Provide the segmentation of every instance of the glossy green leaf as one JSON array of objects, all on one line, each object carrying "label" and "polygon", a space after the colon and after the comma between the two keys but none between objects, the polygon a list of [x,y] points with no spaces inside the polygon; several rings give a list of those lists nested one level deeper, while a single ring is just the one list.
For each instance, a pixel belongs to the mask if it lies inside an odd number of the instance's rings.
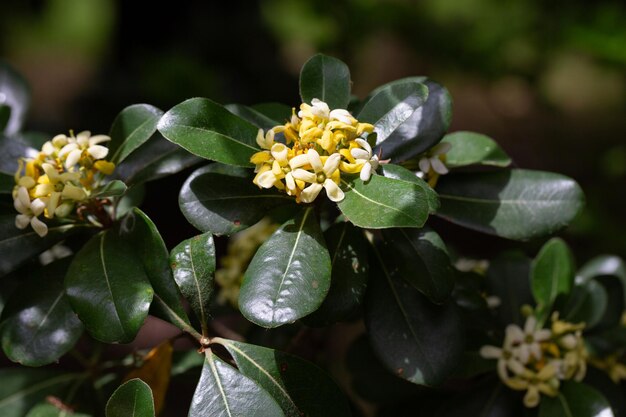
[{"label": "glossy green leaf", "polygon": [[184,183],[179,196],[179,203],[182,213],[193,226],[204,232],[211,232],[216,235],[231,234],[251,226],[267,215],[269,211],[281,205],[294,204],[294,199],[286,194],[275,191],[261,189],[252,183],[252,179],[246,173],[239,169],[218,164],[212,164],[195,171]]},{"label": "glossy green leaf", "polygon": [[86,225],[51,225],[48,230],[48,234],[42,238],[29,227],[27,229],[21,230],[15,227],[15,214],[9,214],[0,216],[0,261],[0,277],[16,269],[30,259],[57,243],[71,236],[79,233],[93,230],[93,227]]},{"label": "glossy green leaf", "polygon": [[170,175],[176,174],[182,170],[200,162],[202,159],[194,155],[166,140],[161,136],[157,134],[126,158],[114,171],[113,177],[123,180],[129,186],[155,180]]},{"label": "glossy green leaf", "polygon": [[246,106],[238,104],[230,104],[225,106],[229,111],[243,119],[249,122],[258,128],[260,128],[266,131],[280,124],[284,124],[284,122],[279,122],[257,110],[251,107]]},{"label": "glossy green leaf", "polygon": [[201,377],[194,394],[189,412],[189,417],[232,417],[236,416],[273,417],[281,417],[285,416],[277,402],[272,398],[270,394],[254,381],[237,371],[213,354],[211,350],[207,350]]},{"label": "glossy green leaf", "polygon": [[338,321],[348,320],[354,318],[360,312],[367,285],[369,270],[369,264],[367,256],[367,250],[368,244],[362,231],[348,222],[332,225],[324,234],[331,259],[331,283],[329,291],[321,306],[314,312],[305,318],[306,324],[323,325],[328,325]]},{"label": "glossy green leaf", "polygon": [[524,240],[550,234],[562,228],[571,222],[583,206],[584,196],[576,181],[562,175],[546,172],[514,169],[505,171],[455,174],[444,176],[438,181],[437,190],[441,204],[438,215],[454,223],[482,232],[492,234],[511,239]]},{"label": "glossy green leaf", "polygon": [[146,318],[154,294],[141,260],[137,255],[129,242],[118,235],[114,228],[93,237],[76,255],[70,266],[65,279],[66,292],[71,304],[88,331],[95,339],[108,343],[127,343],[132,341]]},{"label": "glossy green leaf", "polygon": [[155,412],[153,395],[149,386],[140,379],[131,379],[116,389],[106,404],[106,417],[155,417]]},{"label": "glossy green leaf", "polygon": [[437,385],[443,382],[455,369],[462,356],[464,345],[464,338],[462,325],[457,309],[451,301],[443,305],[435,305],[397,274],[397,264],[375,249],[377,261],[371,263],[371,275],[366,301],[365,322],[373,349],[387,368],[396,375],[416,384],[429,385]]},{"label": "glossy green leaf", "polygon": [[432,147],[442,139],[450,124],[452,117],[452,98],[445,87],[425,77],[410,77],[391,82],[376,89],[371,93],[370,97],[391,86],[412,82],[424,84],[428,89],[428,97],[423,105],[418,109],[383,142],[378,144],[375,151],[382,152],[382,159],[390,158],[395,163],[407,160],[420,154]]},{"label": "glossy green leaf", "polygon": [[8,175],[13,176],[19,167],[18,162],[19,159],[25,157],[35,157],[38,153],[38,149],[36,149],[31,145],[23,134],[17,134],[12,136],[8,136],[0,134],[0,172]]},{"label": "glossy green leaf", "polygon": [[119,219],[123,218],[125,216],[136,207],[141,206],[144,201],[145,197],[146,190],[144,185],[140,184],[129,188],[122,198],[118,200],[115,209],[116,218]]},{"label": "glossy green leaf", "polygon": [[376,144],[379,145],[393,135],[401,125],[409,119],[414,112],[424,104],[428,96],[428,89],[425,85],[418,82],[410,81],[392,84],[380,89],[365,102],[357,117],[360,122],[372,123],[375,127],[374,131],[376,134]]},{"label": "glossy green leaf", "polygon": [[451,168],[473,165],[486,165],[500,167],[506,167],[510,165],[512,161],[497,143],[492,139],[485,135],[477,133],[465,131],[460,131],[445,135],[442,141],[451,144],[451,150],[446,154],[446,165]]},{"label": "glossy green leaf", "polygon": [[574,282],[575,267],[572,253],[566,243],[562,240],[558,238],[553,238],[544,245],[533,262],[531,273],[531,286],[534,298],[538,306],[540,316],[545,321],[553,304],[559,294],[569,294]]},{"label": "glossy green leaf", "polygon": [[10,117],[4,129],[0,133],[5,133],[9,135],[19,132],[23,127],[30,105],[30,89],[25,79],[13,68],[5,60],[0,60],[0,104],[10,108]]},{"label": "glossy green leaf", "polygon": [[62,395],[70,384],[82,377],[80,374],[62,374],[44,369],[13,368],[15,369],[1,369],[0,372],[0,405],[0,415],[3,417],[23,417],[34,405],[43,401],[46,397],[51,395],[56,396]]},{"label": "glossy green leaf", "polygon": [[330,109],[345,109],[349,103],[351,86],[350,73],[349,69],[346,64],[335,58],[321,54],[317,54],[309,59],[301,69],[299,82],[300,86],[300,95],[304,103],[310,104],[313,99],[318,99],[327,103]]},{"label": "glossy green leaf", "polygon": [[164,112],[150,104],[134,104],[123,109],[116,117],[112,125],[110,133],[111,140],[109,143],[109,155],[108,159],[116,164],[121,162],[144,143],[149,140],[156,131],[157,124]]},{"label": "glossy green leaf", "polygon": [[601,255],[590,260],[584,265],[580,269],[577,274],[578,279],[582,282],[588,282],[594,278],[605,277],[615,277],[620,282],[624,296],[624,301],[626,304],[626,265],[623,259],[617,256],[611,255]]},{"label": "glossy green leaf", "polygon": [[608,402],[600,392],[585,384],[572,381],[564,381],[560,387],[557,397],[542,396],[538,416],[541,417],[613,417],[614,414]]},{"label": "glossy green leaf", "polygon": [[524,409],[521,399],[517,393],[507,388],[497,379],[488,377],[471,384],[465,390],[460,390],[445,397],[440,402],[440,406],[431,411],[432,415],[440,417],[465,417],[469,416],[492,417],[521,417],[525,415],[522,410]]},{"label": "glossy green leaf", "polygon": [[398,266],[397,274],[425,295],[433,302],[442,303],[450,296],[454,283],[454,272],[446,246],[440,236],[430,228],[426,227],[421,229],[411,229],[395,228],[383,230],[383,240],[381,248],[385,256],[390,257]]},{"label": "glossy green leaf", "polygon": [[322,370],[311,363],[292,355],[272,349],[234,341],[218,338],[212,340],[224,346],[233,357],[240,372],[260,385],[277,401],[286,416],[291,417],[307,416],[312,417],[346,417],[351,416],[350,408],[348,402],[332,379]]},{"label": "glossy green leaf", "polygon": [[348,181],[342,179],[341,186],[345,194],[345,198],[337,206],[350,222],[359,227],[376,229],[394,227],[422,227],[427,220],[429,211],[428,194],[421,186],[412,182],[390,178],[374,174],[366,184],[358,178]]},{"label": "glossy green leaf", "polygon": [[293,322],[315,311],[321,304],[329,290],[331,273],[331,260],[318,222],[311,206],[300,212],[296,217],[287,221],[259,248],[245,273],[239,298],[239,306],[242,313],[247,319],[263,327],[271,328]]},{"label": "glossy green leaf", "polygon": [[595,281],[587,282],[589,283],[574,286],[569,296],[566,304],[562,310],[561,317],[568,322],[576,323],[585,322],[585,330],[593,329],[602,319],[607,309],[608,299],[608,295],[606,289],[600,284]]},{"label": "glossy green leaf", "polygon": [[26,417],[91,417],[90,415],[82,413],[68,412],[68,410],[59,408],[54,405],[47,403],[42,404],[37,405],[29,411]]},{"label": "glossy green leaf", "polygon": [[164,242],[156,226],[149,217],[138,208],[134,208],[122,221],[121,228],[123,238],[131,244],[137,255],[137,259],[141,262],[155,294],[154,313],[164,319],[185,330],[189,329],[189,321],[181,300],[181,295],[172,274],[169,262],[169,254]]},{"label": "glossy green leaf", "polygon": [[490,261],[486,276],[488,285],[487,294],[498,297],[502,302],[496,309],[498,319],[501,325],[505,326],[511,323],[523,326],[525,319],[522,315],[520,309],[524,304],[533,305],[533,299],[530,282],[531,260],[520,252],[505,252],[494,259]]},{"label": "glossy green leaf", "polygon": [[96,197],[100,198],[109,197],[118,197],[123,195],[127,190],[127,186],[122,181],[118,180],[113,180],[101,186],[92,191],[91,197]]},{"label": "glossy green leaf", "polygon": [[191,306],[194,312],[199,319],[204,333],[208,330],[207,323],[210,318],[209,309],[210,302],[213,291],[213,283],[216,264],[213,237],[209,232],[183,241],[173,249],[170,255],[170,263],[174,278],[183,295]]},{"label": "glossy green leaf", "polygon": [[284,124],[290,120],[292,113],[292,107],[281,103],[270,102],[268,103],[261,103],[250,106],[255,111],[260,113],[266,117],[274,121],[276,125],[280,124]]},{"label": "glossy green leaf", "polygon": [[22,281],[11,297],[2,315],[2,326],[0,326],[0,337],[2,348],[9,359],[27,366],[40,366],[55,362],[72,348],[83,332],[83,325],[74,313],[65,294],[63,281],[68,265],[68,261],[60,261],[33,271]]},{"label": "glossy green leaf", "polygon": [[222,106],[208,99],[202,98],[192,98],[177,105],[168,111],[160,120],[158,128],[165,138],[182,147],[190,152],[203,158],[233,165],[246,167],[251,166],[250,157],[259,150],[256,145],[257,127],[232,113]]},{"label": "glossy green leaf", "polygon": [[433,189],[423,180],[415,175],[415,173],[399,165],[391,164],[386,164],[381,166],[382,175],[389,178],[398,179],[414,183],[419,186],[425,191],[430,213],[435,213],[440,205],[438,196],[434,189]]}]

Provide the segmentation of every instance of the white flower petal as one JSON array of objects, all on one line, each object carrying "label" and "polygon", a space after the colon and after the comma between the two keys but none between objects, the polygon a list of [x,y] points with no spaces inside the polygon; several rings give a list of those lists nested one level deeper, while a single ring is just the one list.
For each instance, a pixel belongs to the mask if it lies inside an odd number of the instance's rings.
[{"label": "white flower petal", "polygon": [[109,151],[110,150],[106,147],[101,145],[93,145],[88,148],[88,153],[95,159],[102,159],[106,157]]},{"label": "white flower petal", "polygon": [[341,155],[338,153],[334,153],[328,157],[323,167],[323,171],[325,175],[329,177],[330,176],[337,170],[341,161]]},{"label": "white flower petal", "polygon": [[339,202],[343,200],[345,196],[344,193],[338,186],[335,182],[330,179],[326,179],[323,185],[326,191],[326,193],[329,199],[334,202]]},{"label": "white flower petal", "polygon": [[76,140],[78,144],[80,147],[84,147],[88,146],[89,142],[89,137],[91,136],[91,132],[89,131],[82,131],[76,135]]},{"label": "white flower petal", "polygon": [[515,324],[510,324],[506,327],[505,334],[505,341],[509,341],[511,343],[520,343],[524,340],[525,335],[521,328]]},{"label": "white flower petal", "polygon": [[87,197],[87,195],[83,189],[79,187],[75,186],[71,184],[67,184],[64,188],[62,192],[62,197],[65,198],[77,201],[81,201]]},{"label": "white flower petal", "polygon": [[52,192],[48,201],[47,205],[47,209],[48,217],[52,217],[53,216],[56,209],[58,207],[61,196],[61,192]]},{"label": "white flower petal", "polygon": [[75,143],[69,143],[62,147],[58,154],[59,157],[62,157],[74,150],[78,149],[78,145]]},{"label": "white flower petal", "polygon": [[309,163],[309,156],[306,154],[299,154],[301,155],[297,155],[291,159],[290,158],[289,164],[292,169],[298,168],[305,165]]},{"label": "white flower petal", "polygon": [[431,157],[430,160],[430,164],[433,170],[437,173],[441,175],[447,174],[449,171],[448,169],[442,161],[437,157]]},{"label": "white flower petal", "polygon": [[260,148],[265,149],[265,140],[262,129],[259,129],[257,133],[256,140],[256,142]]},{"label": "white flower petal", "polygon": [[538,343],[531,343],[533,344],[527,345],[528,347],[529,352],[531,353],[536,360],[540,360],[542,356],[542,354],[540,346]]},{"label": "white flower petal", "polygon": [[30,224],[31,216],[24,214],[20,214],[16,216],[15,221],[15,226],[19,229],[24,229]]},{"label": "white flower petal", "polygon": [[19,199],[20,204],[25,208],[31,207],[30,206],[31,202],[30,201],[30,197],[28,192],[26,188],[24,187],[19,187],[17,193],[17,199]]},{"label": "white flower petal", "polygon": [[526,344],[521,344],[517,349],[518,356],[520,360],[523,364],[527,364],[530,358],[530,346]]},{"label": "white flower petal", "polygon": [[524,333],[528,334],[532,334],[535,330],[537,322],[536,318],[532,315],[531,315],[527,317],[524,327]]},{"label": "white flower petal", "polygon": [[549,340],[552,336],[552,332],[548,329],[539,329],[541,330],[537,330],[534,334],[534,340],[539,342]]},{"label": "white flower petal", "polygon": [[42,147],[42,152],[48,156],[50,156],[56,151],[56,147],[53,145],[51,141],[46,141]]},{"label": "white flower petal", "polygon": [[60,148],[64,146],[68,143],[68,139],[66,135],[62,134],[60,134],[53,137],[52,142],[54,146]]},{"label": "white flower petal", "polygon": [[18,185],[26,188],[29,189],[35,186],[36,185],[36,181],[32,177],[28,176],[22,176],[18,181]]},{"label": "white flower petal", "polygon": [[503,352],[502,349],[494,346],[487,345],[480,348],[479,352],[480,356],[486,359],[498,359],[503,356],[502,355]]},{"label": "white flower petal", "polygon": [[109,141],[112,139],[109,136],[105,135],[95,135],[90,138],[88,142],[89,146],[97,145],[97,144]]},{"label": "white flower petal", "polygon": [[302,191],[300,197],[303,202],[308,203],[314,201],[319,194],[322,188],[323,188],[321,184],[315,183],[313,183],[306,188]]},{"label": "white flower petal", "polygon": [[288,161],[287,160],[288,152],[289,150],[286,145],[285,145],[281,143],[275,143],[271,148],[271,154],[274,158],[274,159],[280,163],[282,162],[283,164]]},{"label": "white flower petal", "polygon": [[347,124],[352,125],[353,123],[354,118],[352,116],[347,110],[343,109],[335,109],[331,111],[330,110],[329,117],[331,120],[337,120]]},{"label": "white flower petal", "polygon": [[362,181],[367,182],[370,178],[372,174],[372,165],[368,162],[363,165],[363,166],[360,173],[360,178]]},{"label": "white flower petal", "polygon": [[323,165],[321,161],[320,157],[317,151],[313,149],[309,149],[307,153],[308,159],[315,172],[318,173],[323,172]]},{"label": "white flower petal", "polygon": [[40,237],[44,237],[48,232],[48,228],[47,225],[36,217],[33,217],[30,222],[31,225],[33,229]]},{"label": "white flower petal", "polygon": [[28,214],[30,209],[30,200],[28,206],[24,206],[24,205],[20,199],[16,197],[14,200],[14,207],[19,213],[24,214]]},{"label": "white flower petal", "polygon": [[371,154],[366,151],[366,150],[358,148],[354,148],[350,150],[351,155],[356,159],[368,160],[371,158]]},{"label": "white flower petal", "polygon": [[46,203],[42,200],[38,198],[34,199],[31,203],[31,210],[35,216],[39,216],[44,210],[46,206]]},{"label": "white flower petal", "polygon": [[269,188],[273,187],[274,183],[276,182],[276,178],[272,171],[268,170],[260,174],[257,178],[257,184],[263,188],[269,189]]},{"label": "white flower petal", "polygon": [[310,183],[317,183],[317,178],[316,174],[310,172],[302,169],[295,169],[292,173],[293,178],[304,181]]},{"label": "white flower petal", "polygon": [[294,178],[291,172],[288,172],[285,176],[285,180],[287,188],[292,191],[296,190],[296,186]]},{"label": "white flower petal", "polygon": [[362,138],[359,138],[355,139],[356,143],[364,149],[370,156],[372,153],[372,149],[367,140],[361,139]]},{"label": "white flower petal", "polygon": [[422,172],[427,173],[429,172],[431,167],[429,159],[424,157],[420,159],[418,164],[420,169]]},{"label": "white flower petal", "polygon": [[72,168],[77,164],[80,159],[82,152],[80,149],[74,149],[68,154],[66,159],[65,162],[65,167],[68,169]]},{"label": "white flower petal", "polygon": [[512,370],[511,371],[517,375],[522,375],[526,373],[527,371],[523,364],[518,361],[513,359],[509,359],[507,362],[507,367]]}]

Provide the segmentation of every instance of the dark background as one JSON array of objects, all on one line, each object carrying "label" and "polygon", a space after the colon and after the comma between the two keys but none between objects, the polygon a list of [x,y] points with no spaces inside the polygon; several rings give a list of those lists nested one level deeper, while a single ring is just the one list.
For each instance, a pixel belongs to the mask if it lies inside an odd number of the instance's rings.
[{"label": "dark background", "polygon": [[[33,87],[33,103],[28,129],[52,133],[88,129],[95,133],[106,133],[117,112],[129,104],[147,102],[166,110],[188,97],[205,96],[222,103],[237,102],[245,104],[276,101],[298,106],[298,69],[312,53],[323,52],[343,59],[351,68],[355,94],[363,98],[376,85],[404,76],[427,75],[447,86],[455,100],[452,130],[475,130],[494,137],[521,167],[561,172],[577,179],[585,190],[588,204],[584,212],[563,235],[572,244],[581,262],[606,251],[626,256],[626,40],[626,7],[620,2],[501,0],[365,0],[335,1],[331,0],[203,1],[168,2],[163,5],[145,1],[97,0],[4,1],[0,17],[0,54],[24,74]],[[188,172],[148,186],[146,209],[162,231],[170,247],[195,233],[178,212],[176,195]],[[485,257],[515,244],[435,222],[448,241],[469,255]],[[541,242],[530,242],[525,248],[532,255]]]}]

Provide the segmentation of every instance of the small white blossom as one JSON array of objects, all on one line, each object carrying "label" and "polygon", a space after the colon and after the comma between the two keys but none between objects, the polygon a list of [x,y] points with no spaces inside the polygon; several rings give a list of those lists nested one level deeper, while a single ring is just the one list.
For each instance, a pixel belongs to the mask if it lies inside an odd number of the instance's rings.
[{"label": "small white blossom", "polygon": [[37,218],[45,211],[46,203],[44,200],[37,198],[31,201],[27,189],[21,185],[17,190],[14,200],[14,208],[20,213],[16,216],[15,223],[16,227],[20,229],[24,229],[30,225],[37,234],[41,237],[45,236],[48,231],[47,225]]},{"label": "small white blossom", "polygon": [[447,174],[449,171],[439,156],[444,155],[450,150],[451,146],[448,142],[441,142],[436,145],[429,151],[427,156],[422,157],[419,161],[419,168],[425,175],[432,171],[440,175]]},{"label": "small white blossom", "polygon": [[312,167],[315,172],[310,172],[300,168],[293,170],[293,176],[294,178],[311,184],[301,192],[301,200],[307,204],[315,200],[322,188],[325,188],[328,197],[331,201],[338,202],[344,199],[344,193],[330,177],[337,171],[339,166],[341,155],[337,153],[331,155],[327,158],[326,163],[322,165],[321,159],[318,153],[313,149],[309,149],[306,155],[308,158],[308,162]]},{"label": "small white blossom", "polygon": [[355,158],[357,163],[362,163],[364,164],[361,170],[360,175],[361,180],[368,181],[373,173],[375,172],[379,165],[379,161],[378,156],[372,153],[372,148],[366,140],[358,138],[354,140],[362,147],[360,148],[354,148],[350,150],[351,155]]}]

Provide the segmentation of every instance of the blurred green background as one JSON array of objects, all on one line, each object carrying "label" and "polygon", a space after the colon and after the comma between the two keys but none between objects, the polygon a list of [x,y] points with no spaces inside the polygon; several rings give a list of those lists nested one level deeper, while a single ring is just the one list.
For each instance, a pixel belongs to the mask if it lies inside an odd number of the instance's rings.
[{"label": "blurred green background", "polygon": [[[561,172],[578,179],[587,194],[587,209],[564,234],[582,261],[605,251],[626,256],[626,5],[616,1],[462,0],[338,0],[190,1],[159,6],[154,2],[110,0],[32,0],[3,2],[0,18],[0,54],[26,76],[33,88],[34,101],[28,128],[52,133],[85,129],[105,133],[117,113],[128,104],[147,102],[166,109],[189,97],[206,96],[223,103],[280,101],[295,106],[299,104],[297,79],[300,66],[316,51],[340,57],[351,67],[355,94],[364,97],[374,86],[403,76],[427,75],[448,87],[455,101],[452,130],[473,130],[489,134],[504,147],[520,167]],[[187,172],[151,189],[149,202],[160,209],[154,218],[171,246],[194,232],[179,215],[175,196]],[[469,255],[488,256],[512,243],[440,224],[444,235]]]}]

